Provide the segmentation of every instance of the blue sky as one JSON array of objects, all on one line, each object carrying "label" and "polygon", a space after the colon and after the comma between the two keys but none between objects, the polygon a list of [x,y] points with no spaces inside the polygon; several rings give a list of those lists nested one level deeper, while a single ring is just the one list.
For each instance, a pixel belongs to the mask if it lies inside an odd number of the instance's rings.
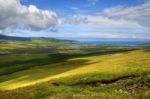
[{"label": "blue sky", "polygon": [[125,7],[131,6],[135,6],[139,4],[143,3],[147,0],[21,0],[21,2],[23,5],[27,5],[28,6],[32,4],[32,5],[36,5],[38,8],[43,9],[49,9],[54,11],[58,13],[57,14],[65,16],[75,14],[92,14],[99,13],[103,10],[107,8],[110,8],[116,6],[127,6]]},{"label": "blue sky", "polygon": [[15,36],[23,36],[30,37],[28,36],[37,37],[54,37],[59,38],[70,39],[74,38],[81,39],[85,38],[88,39],[99,39],[103,38],[110,39],[143,39],[150,40],[150,19],[149,21],[150,13],[150,0],[0,0],[0,33],[3,34]]}]

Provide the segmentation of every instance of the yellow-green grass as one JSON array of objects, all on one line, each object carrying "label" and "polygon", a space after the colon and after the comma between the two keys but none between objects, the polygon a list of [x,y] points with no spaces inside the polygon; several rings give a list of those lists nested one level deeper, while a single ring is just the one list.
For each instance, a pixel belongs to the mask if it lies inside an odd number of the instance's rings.
[{"label": "yellow-green grass", "polygon": [[0,47],[1,45],[0,49],[6,50],[7,49],[12,49],[21,48],[25,48],[26,46],[16,42],[10,42],[8,43],[4,44],[6,43],[2,44],[4,43],[0,43]]},{"label": "yellow-green grass", "polygon": [[12,50],[26,48],[35,48],[35,45],[29,43],[23,42],[11,41],[7,41],[9,42],[1,43],[0,44],[0,54],[11,54],[12,52]]},{"label": "yellow-green grass", "polygon": [[35,48],[39,46],[41,47],[45,46],[45,47],[49,45],[50,44],[43,43],[43,45],[38,45],[38,42],[37,44],[35,43],[28,42],[24,41],[20,42],[14,41],[7,41],[9,42],[1,43],[0,44],[0,53],[4,52],[3,51],[16,49],[21,48]]},{"label": "yellow-green grass", "polygon": [[[137,50],[139,51],[133,51],[121,53],[114,54],[100,55],[92,56],[88,57],[76,58],[67,60],[67,61],[55,64],[45,65],[38,67],[34,67],[27,70],[17,72],[9,75],[1,76],[0,77],[0,90],[9,90],[36,84],[37,83],[48,82],[46,81],[60,79],[65,78],[69,78],[74,76],[78,76],[78,78],[81,74],[81,77],[90,77],[91,74],[92,76],[91,76],[90,80],[95,79],[100,79],[98,80],[105,79],[113,79],[113,78],[127,75],[136,74],[140,74],[146,72],[150,72],[150,52],[142,50]],[[68,80],[66,81],[63,82],[73,82]],[[76,81],[76,79],[73,79],[73,81]],[[94,74],[96,75],[93,76],[93,74]]]}]

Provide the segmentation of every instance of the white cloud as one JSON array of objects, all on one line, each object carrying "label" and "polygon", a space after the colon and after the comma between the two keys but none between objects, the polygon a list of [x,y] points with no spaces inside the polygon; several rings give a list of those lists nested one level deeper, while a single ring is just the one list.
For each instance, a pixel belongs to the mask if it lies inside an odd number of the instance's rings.
[{"label": "white cloud", "polygon": [[[76,15],[65,18],[62,21],[61,19],[62,24],[72,24],[74,25],[83,24],[91,25],[96,26],[94,25],[101,27],[108,28],[108,31],[111,28],[113,28],[117,30],[122,29],[134,29],[137,33],[137,29],[140,33],[142,32],[147,33],[145,32],[149,33],[150,29],[150,20],[148,20],[150,17],[150,2],[148,1],[144,3],[143,4],[131,7],[115,7],[107,9],[104,10],[101,14],[93,15],[88,14],[86,15]],[[92,26],[91,27],[92,29]]]},{"label": "white cloud", "polygon": [[21,4],[19,0],[0,0],[0,29],[3,30],[7,28],[15,28],[20,25],[25,26],[23,27],[27,27],[34,30],[47,29],[47,28],[55,26],[57,23],[57,17],[55,12],[47,10],[42,10],[37,8],[36,6],[32,5],[26,6]]},{"label": "white cloud", "polygon": [[114,28],[141,28],[141,27],[138,23],[126,20],[120,19],[113,19],[106,17],[98,15],[97,16],[95,15],[90,15],[85,17],[87,17],[87,22],[90,24],[98,25],[101,26],[111,28],[109,27]]},{"label": "white cloud", "polygon": [[142,25],[146,27],[150,27],[150,19],[149,21],[150,15],[150,1],[148,1],[144,3],[143,4],[131,7],[121,7],[123,6],[116,7],[105,9],[103,13],[104,13],[105,16],[115,19],[119,19],[128,20],[132,21],[137,22]]},{"label": "white cloud", "polygon": [[76,25],[81,24],[94,25],[94,26],[96,25],[101,27],[112,28],[144,28],[144,27],[137,23],[137,22],[129,20],[119,19],[114,19],[100,15],[75,15],[73,16],[65,18],[61,19],[60,18],[60,23],[63,24],[67,24]]},{"label": "white cloud", "polygon": [[86,23],[86,19],[87,20],[85,16],[75,15],[67,17],[64,18],[61,18],[59,21],[60,24],[64,24],[77,25],[82,23]]},{"label": "white cloud", "polygon": [[[46,10],[42,10],[33,5],[26,6],[21,4],[19,0],[0,0],[0,31],[6,29],[11,35],[13,31],[9,32],[9,28],[27,27],[33,30],[38,30],[43,29],[44,32],[42,32],[38,31],[39,35],[41,36],[68,37],[72,37],[77,36],[75,37],[100,38],[133,38],[146,39],[150,39],[150,32],[149,34],[150,28],[150,20],[148,20],[150,17],[150,3],[148,0],[146,3],[132,7],[115,7],[106,9],[100,14],[91,15],[90,13],[88,14],[75,15],[63,18],[61,16],[58,20],[56,13],[52,11]],[[45,30],[49,28],[53,28],[56,24],[58,28],[58,33],[53,34],[53,33],[48,34]],[[88,0],[90,2],[94,5],[99,0]],[[26,33],[28,31],[23,31],[25,32],[18,32],[18,34],[22,35],[22,33]],[[73,9],[79,11],[78,8],[73,7],[70,9]],[[32,35],[31,31],[29,29],[28,35]],[[63,28],[58,27],[60,26]],[[66,27],[64,26],[67,25]],[[35,34],[37,33],[36,31]],[[45,33],[44,35],[42,34]],[[58,24],[59,21],[59,25]]]},{"label": "white cloud", "polygon": [[97,38],[95,37],[102,38],[122,38],[145,39],[150,39],[150,19],[149,21],[150,15],[150,2],[148,1],[144,3],[143,4],[131,7],[115,7],[107,9],[106,9],[101,13],[93,15],[88,14],[84,15],[83,14],[71,16],[63,19],[63,22],[61,19],[61,25],[68,24],[74,25],[76,27],[70,27],[72,28],[68,30],[68,28],[66,29],[63,28],[63,30],[70,33],[71,31],[77,35],[79,36],[77,37],[86,37]]}]

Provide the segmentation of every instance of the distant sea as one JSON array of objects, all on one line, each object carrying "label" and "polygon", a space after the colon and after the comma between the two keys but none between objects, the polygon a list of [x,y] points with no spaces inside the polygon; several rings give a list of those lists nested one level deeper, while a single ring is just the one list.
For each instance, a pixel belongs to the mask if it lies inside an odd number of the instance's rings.
[{"label": "distant sea", "polygon": [[134,46],[143,44],[148,43],[150,43],[150,41],[146,41],[142,40],[144,41],[81,41],[82,43],[89,44],[105,44],[118,45],[127,45]]},{"label": "distant sea", "polygon": [[117,38],[119,39],[109,38],[92,38],[94,39],[88,38],[59,38],[57,39],[70,40],[79,41],[80,43],[87,44],[98,44],[96,45],[100,44],[104,44],[117,45],[124,45],[133,46],[145,44],[150,44],[150,39],[145,39],[147,40],[143,39],[121,39]]}]

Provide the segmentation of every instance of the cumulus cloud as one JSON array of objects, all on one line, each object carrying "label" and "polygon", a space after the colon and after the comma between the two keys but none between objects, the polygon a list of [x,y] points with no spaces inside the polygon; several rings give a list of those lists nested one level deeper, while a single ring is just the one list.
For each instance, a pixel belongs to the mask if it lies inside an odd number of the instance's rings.
[{"label": "cumulus cloud", "polygon": [[9,28],[15,28],[21,25],[24,27],[27,27],[34,30],[46,29],[50,27],[54,27],[57,23],[57,16],[55,12],[47,10],[42,10],[37,8],[36,6],[32,5],[26,6],[21,4],[19,0],[0,0],[0,29],[3,30]]},{"label": "cumulus cloud", "polygon": [[120,6],[111,8],[105,9],[103,13],[104,13],[105,16],[115,19],[119,19],[128,20],[132,21],[137,22],[142,25],[148,27],[150,27],[150,19],[149,21],[150,15],[150,1],[148,0],[148,1],[140,5],[135,6],[131,7],[124,7]]}]

